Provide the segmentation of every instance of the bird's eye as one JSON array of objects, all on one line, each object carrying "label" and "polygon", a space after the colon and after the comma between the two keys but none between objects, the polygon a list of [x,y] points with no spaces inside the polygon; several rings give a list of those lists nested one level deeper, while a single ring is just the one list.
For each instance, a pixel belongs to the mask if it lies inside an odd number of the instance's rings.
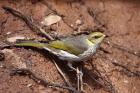
[{"label": "bird's eye", "polygon": [[96,39],[100,38],[100,36],[95,36],[92,38]]}]

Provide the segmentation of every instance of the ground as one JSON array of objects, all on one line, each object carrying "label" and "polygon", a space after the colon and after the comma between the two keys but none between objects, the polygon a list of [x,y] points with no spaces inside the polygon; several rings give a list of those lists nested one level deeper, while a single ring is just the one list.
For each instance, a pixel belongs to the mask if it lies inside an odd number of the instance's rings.
[{"label": "ground", "polygon": [[[140,57],[135,55],[134,54],[138,54],[140,51],[140,5],[139,7],[140,1],[138,0],[87,0],[79,1],[57,0],[42,0],[34,2],[34,0],[30,1],[31,0],[0,0],[0,41],[4,41],[8,39],[7,38],[15,36],[24,36],[32,39],[36,39],[40,40],[41,37],[32,32],[28,26],[20,19],[5,11],[1,6],[9,6],[27,15],[32,17],[37,23],[41,22],[47,15],[56,11],[59,15],[63,16],[63,20],[56,24],[50,27],[44,27],[45,31],[50,31],[58,33],[66,36],[76,32],[77,28],[80,28],[80,31],[91,30],[98,26],[103,25],[103,29],[104,33],[108,36],[102,44],[101,46],[106,50],[110,52],[108,53],[103,52],[99,50],[90,63],[86,62],[84,67],[88,74],[84,73],[84,90],[88,93],[110,93],[103,86],[99,87],[94,80],[89,77],[94,77],[94,67],[90,66],[92,64],[96,65],[96,68],[101,72],[102,76],[107,76],[110,81],[115,88],[119,93],[140,93],[140,79],[139,75],[133,75],[127,70],[121,67],[116,65],[115,67],[110,61],[118,63],[128,68],[131,72],[136,72],[140,71]],[[5,59],[1,61],[0,66],[0,93],[68,93],[69,91],[62,89],[57,88],[45,87],[36,83],[31,79],[27,76],[10,76],[10,71],[15,67],[25,68],[24,67],[30,68],[33,73],[42,78],[51,82],[59,83],[64,84],[64,80],[60,75],[57,70],[50,58],[39,50],[33,49],[29,49],[12,47],[12,48],[2,50],[5,54]],[[72,74],[71,75],[72,71],[64,71],[67,76],[74,86],[76,82],[76,76]],[[80,26],[76,26],[76,21],[81,19],[82,23]],[[112,44],[116,44],[124,48],[124,49],[115,48]],[[134,53],[127,52],[130,50],[134,52]],[[109,41],[112,43],[104,43]],[[63,66],[60,67],[63,68]]]}]

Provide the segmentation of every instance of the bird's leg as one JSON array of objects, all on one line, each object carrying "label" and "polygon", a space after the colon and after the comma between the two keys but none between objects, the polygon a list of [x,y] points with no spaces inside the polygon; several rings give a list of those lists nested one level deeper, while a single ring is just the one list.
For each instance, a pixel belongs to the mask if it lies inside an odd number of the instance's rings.
[{"label": "bird's leg", "polygon": [[81,70],[80,71],[78,67],[77,69],[77,90],[81,93],[83,90],[83,74]]},{"label": "bird's leg", "polygon": [[80,90],[83,91],[83,73],[81,68],[79,72],[80,76],[80,81],[81,87],[80,85]]},{"label": "bird's leg", "polygon": [[71,62],[68,62],[67,64],[69,68],[77,72],[76,68],[73,67]]},{"label": "bird's leg", "polygon": [[80,78],[78,66],[76,70],[77,70],[77,89],[79,93],[80,91]]},{"label": "bird's leg", "polygon": [[69,61],[67,65],[73,70],[76,71],[77,75],[77,82],[78,88],[77,86],[78,90],[79,91],[83,90],[83,72],[77,68],[77,69],[72,66],[72,62],[71,64]]},{"label": "bird's leg", "polygon": [[78,91],[83,91],[83,74],[81,68],[80,71],[78,67],[77,70],[77,81],[78,87]]}]

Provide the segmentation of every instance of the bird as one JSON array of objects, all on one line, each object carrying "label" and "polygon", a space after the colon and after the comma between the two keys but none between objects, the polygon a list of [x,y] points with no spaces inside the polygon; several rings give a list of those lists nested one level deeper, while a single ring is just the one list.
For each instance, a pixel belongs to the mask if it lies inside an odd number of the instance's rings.
[{"label": "bird", "polygon": [[52,40],[48,42],[44,42],[44,43],[38,41],[24,40],[17,41],[14,45],[16,46],[27,47],[34,47],[46,50],[47,51],[58,57],[60,60],[67,61],[67,65],[73,70],[77,70],[73,67],[73,65],[75,62],[79,62],[84,61],[92,57],[96,52],[96,50],[97,50],[104,39],[106,35],[101,32],[90,32],[92,33],[85,34],[71,35],[70,36],[61,38],[57,40]]}]

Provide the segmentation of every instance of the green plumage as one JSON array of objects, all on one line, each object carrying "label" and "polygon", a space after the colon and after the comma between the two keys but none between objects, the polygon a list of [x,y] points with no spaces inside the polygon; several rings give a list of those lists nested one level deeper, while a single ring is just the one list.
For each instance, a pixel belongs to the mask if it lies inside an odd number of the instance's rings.
[{"label": "green plumage", "polygon": [[17,46],[28,46],[35,47],[39,48],[44,49],[44,48],[49,50],[53,52],[54,53],[59,51],[54,51],[57,50],[62,50],[70,54],[72,54],[76,56],[77,56],[83,53],[88,50],[92,45],[93,49],[96,44],[100,44],[103,39],[105,35],[99,32],[94,32],[88,35],[83,34],[75,36],[71,36],[64,38],[63,38],[59,40],[51,41],[47,43],[41,43],[37,41],[20,41],[15,44]]}]

